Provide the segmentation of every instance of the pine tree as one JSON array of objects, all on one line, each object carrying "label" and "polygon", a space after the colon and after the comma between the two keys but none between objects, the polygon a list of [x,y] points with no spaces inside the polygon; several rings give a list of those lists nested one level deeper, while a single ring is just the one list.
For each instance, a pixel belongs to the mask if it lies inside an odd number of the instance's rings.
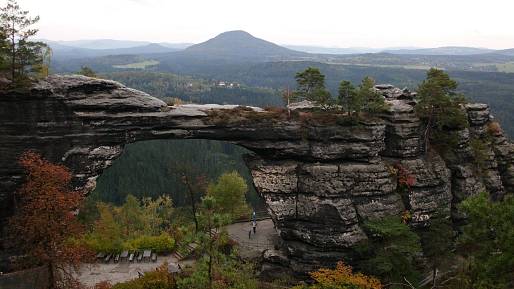
[{"label": "pine tree", "polygon": [[8,69],[11,80],[15,85],[22,85],[26,83],[30,74],[37,76],[46,76],[48,73],[48,68],[51,55],[50,49],[44,42],[33,42],[28,39],[36,34],[39,29],[30,28],[40,20],[39,16],[31,17],[28,16],[29,11],[22,10],[16,0],[7,0],[6,6],[0,8],[0,27],[4,34],[7,41],[6,46],[6,58],[8,62]]},{"label": "pine tree", "polygon": [[415,109],[419,117],[424,121],[425,127],[424,137],[425,139],[425,150],[428,150],[430,141],[439,140],[439,143],[445,144],[452,143],[452,140],[448,138],[448,133],[444,130],[464,128],[467,124],[467,119],[465,114],[460,107],[465,101],[464,97],[456,92],[457,86],[457,82],[451,79],[448,74],[441,70],[431,68],[427,73],[427,78],[418,86],[418,102]]},{"label": "pine tree", "polygon": [[372,113],[380,112],[386,108],[386,105],[384,99],[374,88],[375,84],[375,80],[367,75],[362,81],[359,86],[358,97],[358,104],[363,103],[362,109],[367,112]]},{"label": "pine tree", "polygon": [[297,82],[297,88],[294,93],[295,97],[300,100],[304,99],[318,103],[321,107],[325,109],[329,107],[331,103],[331,98],[330,92],[326,89],[325,84],[325,77],[318,68],[309,67],[303,71],[296,74],[295,78]]},{"label": "pine tree", "polygon": [[338,96],[337,103],[342,107],[343,111],[347,111],[349,115],[351,115],[355,105],[353,104],[357,95],[357,92],[355,88],[350,81],[342,80],[339,85],[338,92]]}]

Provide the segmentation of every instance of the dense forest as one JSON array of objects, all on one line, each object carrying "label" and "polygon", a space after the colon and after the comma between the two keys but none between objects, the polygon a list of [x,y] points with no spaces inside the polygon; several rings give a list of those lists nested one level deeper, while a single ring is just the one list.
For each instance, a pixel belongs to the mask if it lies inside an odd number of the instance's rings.
[{"label": "dense forest", "polygon": [[[96,189],[92,194],[91,198],[117,204],[122,204],[129,193],[139,198],[144,197],[150,197],[154,198],[163,195],[170,195],[175,205],[180,206],[185,205],[186,188],[180,179],[178,164],[186,164],[196,169],[210,180],[214,180],[222,174],[229,171],[236,170],[243,176],[248,184],[252,183],[249,172],[242,159],[243,155],[250,152],[244,148],[224,142],[203,140],[158,140],[135,143],[127,145],[121,157],[115,161],[112,167],[105,171],[99,179]],[[253,186],[249,186],[249,191],[246,199],[257,209],[262,209],[262,202],[255,192]]]}]

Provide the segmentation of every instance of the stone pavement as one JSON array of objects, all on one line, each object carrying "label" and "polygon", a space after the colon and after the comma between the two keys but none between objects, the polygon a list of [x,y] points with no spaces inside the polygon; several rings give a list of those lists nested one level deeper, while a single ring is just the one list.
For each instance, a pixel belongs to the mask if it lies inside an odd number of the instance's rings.
[{"label": "stone pavement", "polygon": [[248,236],[249,231],[252,230],[252,222],[244,222],[232,224],[226,227],[229,234],[230,238],[237,242],[239,246],[239,252],[242,257],[256,257],[267,249],[273,249],[277,239],[279,237],[277,232],[271,219],[264,219],[266,220],[257,221],[256,234],[252,231],[250,239]]}]

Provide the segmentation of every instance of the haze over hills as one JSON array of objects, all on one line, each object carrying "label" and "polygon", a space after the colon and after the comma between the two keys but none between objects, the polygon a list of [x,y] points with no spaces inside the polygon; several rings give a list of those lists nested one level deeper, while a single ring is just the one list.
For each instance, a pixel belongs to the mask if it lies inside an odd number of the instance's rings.
[{"label": "haze over hills", "polygon": [[[92,49],[100,50],[111,49],[119,49],[132,48],[137,47],[146,46],[150,44],[155,44],[155,42],[143,41],[122,40],[110,39],[88,39],[84,40],[62,41],[51,40],[42,39],[39,40],[48,43],[55,46],[71,47],[75,48]],[[173,43],[163,42],[161,43],[156,43],[163,46],[171,48],[179,49],[183,49],[194,44],[190,43]]]},{"label": "haze over hills", "polygon": [[448,46],[444,47],[430,48],[408,49],[389,49],[382,51],[386,53],[397,54],[407,54],[428,55],[470,55],[483,54],[493,52],[496,50],[485,48],[465,47],[457,46]]},{"label": "haze over hills", "polygon": [[246,60],[265,59],[265,60],[301,57],[309,57],[309,54],[334,55],[389,53],[387,54],[404,55],[449,56],[460,56],[490,54],[495,54],[509,56],[514,56],[514,49],[497,50],[484,48],[457,46],[450,46],[430,48],[406,47],[373,48],[365,47],[327,47],[311,45],[280,45],[255,37],[245,31],[237,30],[224,32],[213,38],[199,44],[185,43],[154,43],[146,41],[119,40],[109,39],[97,39],[66,41],[41,40],[49,44],[58,54],[73,58],[103,56],[108,55],[165,53],[184,50],[180,57],[192,56],[216,59],[237,59],[241,58]]},{"label": "haze over hills", "polygon": [[125,48],[103,49],[95,49],[66,46],[59,43],[49,41],[47,42],[52,49],[53,53],[53,57],[59,59],[73,59],[82,58],[97,57],[113,55],[139,55],[144,54],[167,53],[172,52],[180,50],[176,48],[167,47],[160,44],[152,43],[139,46]]}]

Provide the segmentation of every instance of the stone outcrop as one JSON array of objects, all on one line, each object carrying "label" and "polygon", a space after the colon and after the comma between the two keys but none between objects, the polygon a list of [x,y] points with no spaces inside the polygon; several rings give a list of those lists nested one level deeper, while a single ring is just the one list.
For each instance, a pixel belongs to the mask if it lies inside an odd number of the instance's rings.
[{"label": "stone outcrop", "polygon": [[[492,119],[487,105],[471,104],[466,106],[470,127],[458,132],[460,144],[453,160],[444,159],[435,152],[425,154],[420,121],[414,113],[413,93],[386,85],[377,87],[389,104],[389,110],[378,118],[351,124],[336,121],[307,122],[299,118],[282,118],[278,121],[273,113],[259,108],[213,105],[189,105],[171,106],[142,92],[127,88],[116,82],[77,76],[52,76],[26,91],[0,93],[0,210],[2,219],[12,213],[13,193],[23,179],[23,173],[17,163],[19,155],[26,150],[36,150],[52,161],[65,164],[73,171],[75,187],[87,192],[94,188],[96,179],[122,152],[125,144],[143,140],[173,138],[178,139],[197,138],[228,141],[245,147],[255,153],[246,158],[256,189],[263,197],[282,239],[282,250],[264,254],[267,260],[300,272],[310,271],[319,266],[328,266],[341,259],[352,260],[352,247],[368,238],[362,224],[364,220],[400,214],[407,209],[412,213],[414,226],[424,226],[435,212],[452,213],[455,219],[461,218],[456,205],[467,196],[485,190],[498,197],[514,189],[514,146],[505,137]],[[401,166],[416,179],[409,193],[401,193],[397,188],[394,166]],[[480,164],[477,164],[476,146],[478,142],[485,144]]]}]

